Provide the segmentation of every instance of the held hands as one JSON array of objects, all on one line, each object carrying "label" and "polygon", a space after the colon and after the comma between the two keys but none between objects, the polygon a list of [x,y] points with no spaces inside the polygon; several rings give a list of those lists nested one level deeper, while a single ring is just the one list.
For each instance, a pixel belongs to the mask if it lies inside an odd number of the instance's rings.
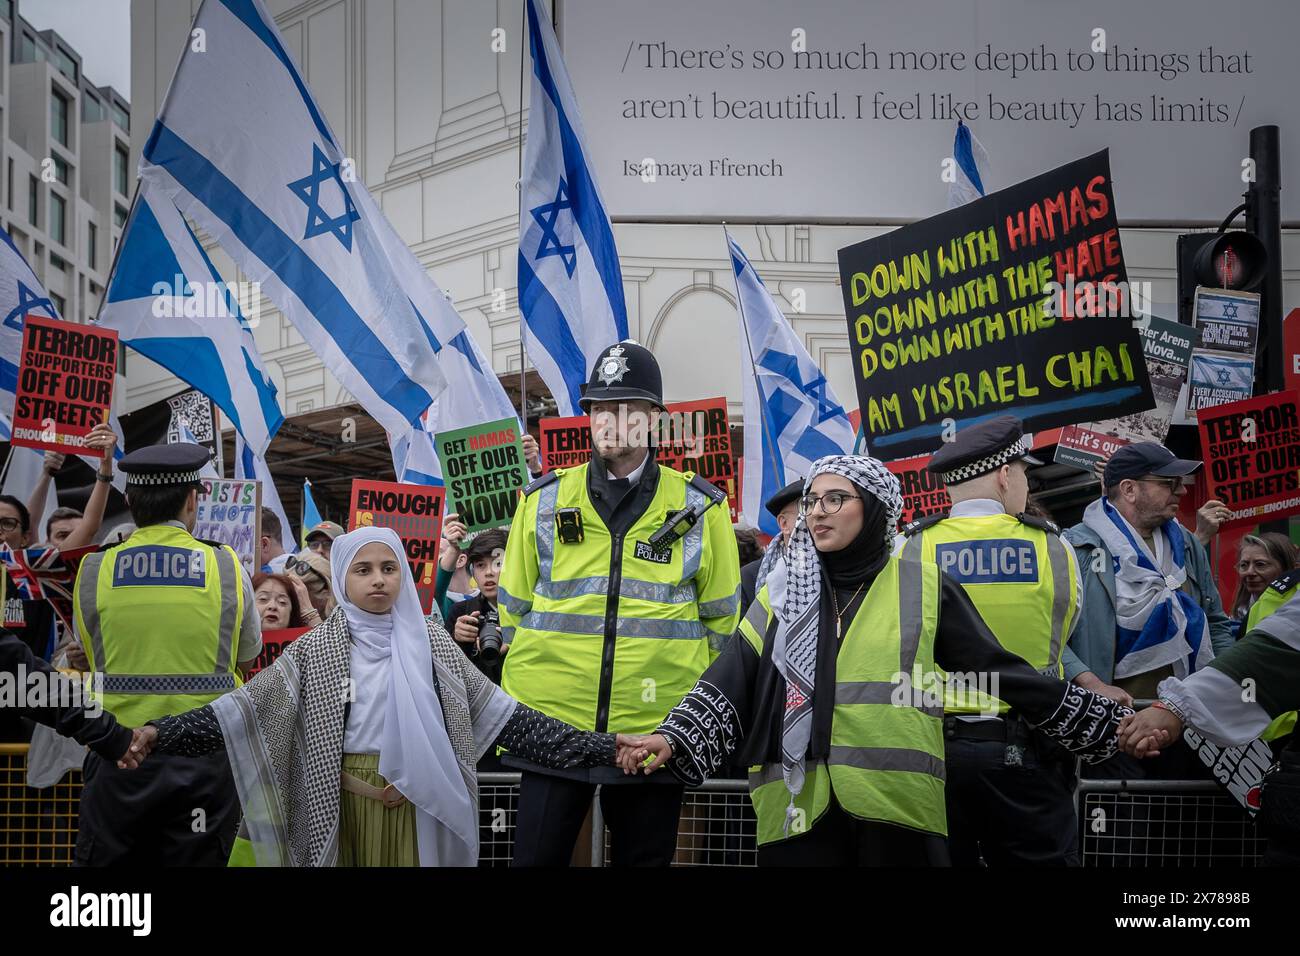
[{"label": "held hands", "polygon": [[53,451],[46,451],[44,455],[43,469],[45,474],[52,477],[60,471],[66,459],[66,455]]},{"label": "held hands", "polygon": [[1153,706],[1121,719],[1118,731],[1119,745],[1124,752],[1139,759],[1157,756],[1160,750],[1177,741],[1183,729],[1183,722],[1170,711],[1160,707]]},{"label": "held hands", "polygon": [[117,762],[118,769],[133,770],[140,766],[156,744],[157,738],[157,728],[149,725],[132,729],[132,740],[127,750]]},{"label": "held hands", "polygon": [[[638,769],[643,769],[646,775],[653,773],[672,757],[672,748],[667,739],[659,733],[641,736],[617,734],[618,754],[615,762],[623,769],[625,774],[635,774]],[[654,757],[649,764],[644,764],[649,757]]]}]

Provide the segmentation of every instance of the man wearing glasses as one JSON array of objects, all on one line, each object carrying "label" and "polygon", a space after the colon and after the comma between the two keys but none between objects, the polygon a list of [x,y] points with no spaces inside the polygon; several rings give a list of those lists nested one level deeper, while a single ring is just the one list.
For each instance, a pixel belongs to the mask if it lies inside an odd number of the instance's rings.
[{"label": "man wearing glasses", "polygon": [[[1044,674],[1062,679],[1065,644],[1078,617],[1081,586],[1074,554],[1052,522],[1026,514],[1029,492],[1028,466],[1042,464],[1028,454],[1033,442],[1018,419],[1006,414],[965,428],[933,455],[926,469],[942,478],[954,505],[948,514],[934,514],[907,525],[898,544],[903,559],[932,561],[962,586],[1001,645]],[[955,866],[1053,865],[1079,865],[1074,800],[1073,757],[1031,727],[1003,701],[991,679],[975,688],[949,681],[944,706],[947,776],[946,798],[950,855]]]},{"label": "man wearing glasses", "polygon": [[[1167,677],[1186,677],[1232,646],[1232,625],[1223,608],[1207,553],[1200,540],[1176,520],[1179,504],[1201,462],[1181,459],[1158,443],[1142,442],[1122,447],[1107,462],[1103,476],[1103,496],[1088,506],[1081,523],[1067,530],[1065,537],[1074,547],[1085,579],[1082,618],[1065,656],[1065,676],[1080,685],[1123,700],[1155,698],[1157,685]],[[1181,746],[1155,761],[1139,762],[1122,754],[1098,766],[1107,775],[1183,778],[1204,776],[1189,750]]]}]

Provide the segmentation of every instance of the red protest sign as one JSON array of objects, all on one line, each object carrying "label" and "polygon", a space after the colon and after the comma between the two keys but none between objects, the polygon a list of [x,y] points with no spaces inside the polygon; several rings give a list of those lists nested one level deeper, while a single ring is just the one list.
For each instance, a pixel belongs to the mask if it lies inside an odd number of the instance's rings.
[{"label": "red protest sign", "polygon": [[437,556],[444,510],[445,489],[441,487],[355,479],[352,484],[349,518],[349,531],[368,526],[393,528],[402,540],[424,611],[428,614],[432,608]]},{"label": "red protest sign", "polygon": [[[727,492],[733,523],[738,520],[741,504],[740,478],[732,455],[729,421],[725,397],[667,404],[667,413],[661,417],[659,431],[656,437],[656,459],[661,464],[682,471],[694,472]],[[561,418],[542,418],[539,423],[539,442],[542,470],[548,472],[556,468],[573,467],[588,462],[592,449],[590,419],[586,415]]]},{"label": "red protest sign", "polygon": [[262,650],[244,675],[246,682],[262,670],[272,665],[290,642],[310,630],[310,628],[302,627],[262,631]]},{"label": "red protest sign", "polygon": [[111,406],[114,379],[118,363],[118,332],[29,315],[24,319],[20,366],[12,426],[12,445],[66,452],[84,450],[84,439],[95,425],[107,420]]},{"label": "red protest sign", "polygon": [[1297,392],[1287,391],[1199,409],[1197,415],[1209,495],[1224,502],[1232,515],[1220,528],[1255,523],[1300,512],[1300,417],[1297,412]]},{"label": "red protest sign", "polygon": [[900,521],[902,525],[937,512],[947,512],[951,507],[951,500],[943,483],[938,475],[929,472],[924,469],[931,456],[926,455],[887,463],[886,467],[899,479],[903,501],[903,509]]}]

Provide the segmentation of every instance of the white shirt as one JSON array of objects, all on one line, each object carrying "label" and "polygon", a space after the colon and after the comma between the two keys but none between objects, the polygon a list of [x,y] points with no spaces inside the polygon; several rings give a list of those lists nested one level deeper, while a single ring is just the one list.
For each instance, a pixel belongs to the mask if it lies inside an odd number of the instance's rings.
[{"label": "white shirt", "polygon": [[383,731],[389,683],[390,659],[376,660],[368,657],[354,644],[351,649],[350,675],[354,683],[355,698],[351,702],[345,730],[344,753],[379,754]]}]

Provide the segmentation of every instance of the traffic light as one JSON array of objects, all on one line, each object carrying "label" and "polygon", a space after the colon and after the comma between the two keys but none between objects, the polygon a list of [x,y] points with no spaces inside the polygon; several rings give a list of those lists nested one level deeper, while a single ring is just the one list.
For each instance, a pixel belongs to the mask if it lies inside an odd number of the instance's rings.
[{"label": "traffic light", "polygon": [[1198,286],[1243,291],[1253,290],[1261,284],[1267,272],[1268,256],[1264,246],[1254,234],[1239,230],[1217,233],[1196,233],[1179,235],[1177,244],[1178,262],[1179,320],[1185,324],[1192,324],[1195,292]]}]

